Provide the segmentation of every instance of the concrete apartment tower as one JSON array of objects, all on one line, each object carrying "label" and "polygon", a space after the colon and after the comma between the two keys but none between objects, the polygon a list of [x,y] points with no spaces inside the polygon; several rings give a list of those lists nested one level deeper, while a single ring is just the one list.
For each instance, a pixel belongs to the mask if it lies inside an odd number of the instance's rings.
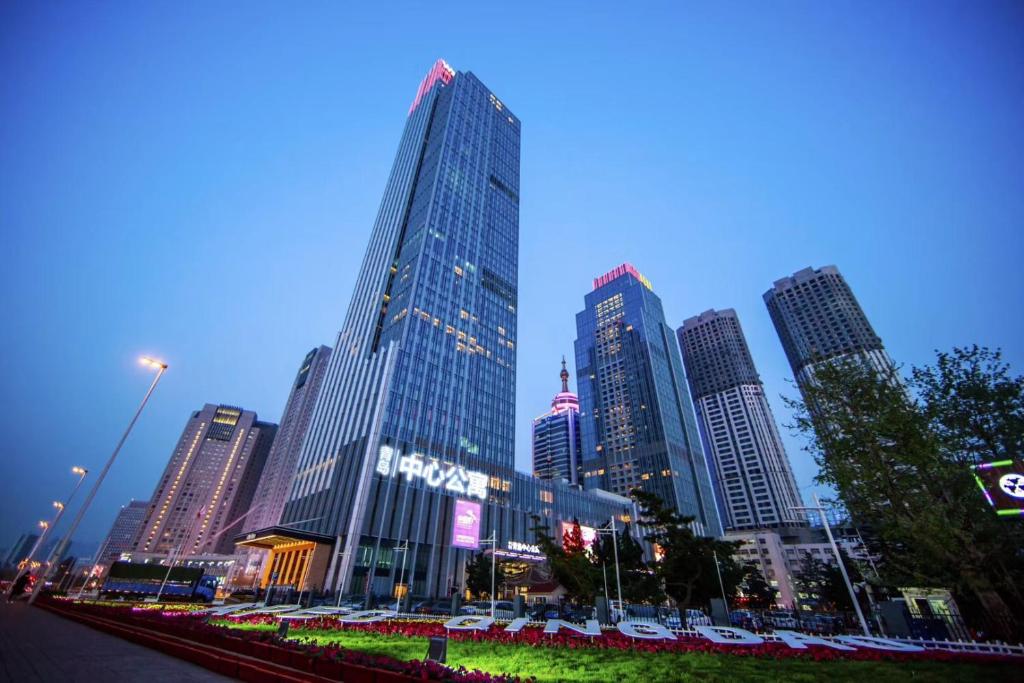
[{"label": "concrete apartment tower", "polygon": [[804,516],[791,510],[802,503],[788,459],[736,313],[732,308],[718,311],[710,310],[686,320],[677,333],[706,448],[712,457],[726,531],[805,525]]},{"label": "concrete apartment tower", "polygon": [[249,511],[278,425],[258,421],[256,413],[231,406],[207,404],[200,410],[192,413],[150,500],[149,508],[135,543],[135,553],[167,556],[173,551],[182,556],[220,554],[234,554],[233,538],[240,525],[239,518]]},{"label": "concrete apartment tower", "polygon": [[815,364],[842,358],[859,359],[880,372],[892,371],[893,364],[848,284],[835,266],[825,266],[819,269],[806,268],[779,280],[763,296],[766,305],[798,384],[806,382],[813,374]]}]

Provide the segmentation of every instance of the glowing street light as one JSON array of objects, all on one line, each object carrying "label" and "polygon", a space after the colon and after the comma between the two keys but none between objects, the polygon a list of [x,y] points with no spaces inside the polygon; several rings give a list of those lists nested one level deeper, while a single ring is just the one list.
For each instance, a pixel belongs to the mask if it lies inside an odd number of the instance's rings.
[{"label": "glowing street light", "polygon": [[[13,593],[14,588],[24,573],[32,569],[35,552],[41,547],[50,530],[54,529],[60,520],[65,510],[65,504],[59,501],[54,501],[52,506],[58,510],[52,522],[40,521],[39,525],[43,530],[14,580],[10,585],[7,595],[9,599]],[[87,469],[76,466],[72,468],[72,473],[78,475],[79,478],[67,499],[68,504],[72,500],[87,474]]]},{"label": "glowing street light", "polygon": [[[62,555],[78,527],[137,420],[168,366],[166,363],[149,357],[140,357],[140,363],[157,371],[154,379],[120,439],[94,484],[71,526],[60,543],[55,548],[51,556],[51,560]],[[42,591],[46,580],[54,567],[55,563],[51,561],[44,572],[42,579],[37,582],[29,599],[29,604],[33,604]]]}]

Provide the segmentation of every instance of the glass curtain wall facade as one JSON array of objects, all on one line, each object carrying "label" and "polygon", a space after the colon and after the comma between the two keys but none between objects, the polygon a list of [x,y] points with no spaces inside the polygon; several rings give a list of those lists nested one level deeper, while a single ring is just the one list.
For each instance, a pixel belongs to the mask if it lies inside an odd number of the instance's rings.
[{"label": "glass curtain wall facade", "polygon": [[575,485],[579,484],[578,471],[582,446],[579,425],[579,404],[577,395],[570,392],[568,386],[569,374],[564,357],[560,374],[562,389],[551,402],[551,410],[535,419],[532,426],[532,455],[534,476],[543,479],[564,480]]},{"label": "glass curtain wall facade", "polygon": [[595,280],[593,290],[585,296],[585,308],[576,316],[577,334],[575,352],[580,403],[583,483],[585,488],[600,488],[623,495],[638,487],[656,494],[682,514],[693,517],[696,533],[720,537],[722,529],[713,491],[714,487],[701,444],[674,331],[666,324],[660,298],[653,291],[650,283],[631,264],[624,264]]},{"label": "glass curtain wall facade", "polygon": [[[532,542],[530,514],[567,510],[592,523],[627,514],[628,502],[544,487],[514,471],[514,441],[517,302],[520,121],[472,72],[457,72],[440,59],[422,82],[414,98],[345,321],[326,372],[280,524],[334,541],[325,575],[311,579],[316,587],[334,591],[389,595],[400,582],[416,595],[446,595],[455,590],[470,549],[453,547],[452,527],[457,501],[478,506],[480,533],[496,532],[499,548],[509,541]],[[405,552],[406,577],[399,576],[395,552]]]}]

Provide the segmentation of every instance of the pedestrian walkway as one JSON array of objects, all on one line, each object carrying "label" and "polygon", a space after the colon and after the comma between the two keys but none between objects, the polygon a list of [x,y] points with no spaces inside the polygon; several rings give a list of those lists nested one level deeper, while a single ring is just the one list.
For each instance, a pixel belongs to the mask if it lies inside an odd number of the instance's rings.
[{"label": "pedestrian walkway", "polygon": [[29,607],[23,602],[8,603],[0,601],[0,683],[103,683],[107,682],[128,683],[213,683],[233,680],[192,664],[71,621],[36,607]]}]

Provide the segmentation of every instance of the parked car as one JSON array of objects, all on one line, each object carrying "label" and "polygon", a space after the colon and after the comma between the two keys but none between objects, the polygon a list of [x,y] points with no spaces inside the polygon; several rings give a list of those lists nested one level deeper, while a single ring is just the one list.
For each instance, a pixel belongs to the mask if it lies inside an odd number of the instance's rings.
[{"label": "parked car", "polygon": [[412,612],[420,614],[450,616],[451,614],[451,598],[444,599],[426,600],[415,603],[411,608]]},{"label": "parked car", "polygon": [[798,628],[799,623],[793,612],[786,610],[772,610],[764,612],[764,622],[769,626],[773,628],[784,629],[793,629]]},{"label": "parked car", "polygon": [[464,615],[486,615],[490,613],[491,605],[490,601],[476,601],[467,603],[460,607],[459,614]]},{"label": "parked car", "polygon": [[334,604],[339,608],[351,611],[358,611],[364,609],[365,599],[365,595],[350,595],[346,596],[342,596],[339,601]]},{"label": "parked car", "polygon": [[816,613],[800,614],[800,627],[804,630],[811,632],[828,635],[838,634],[843,633],[846,629],[844,620],[841,616],[835,615]]},{"label": "parked car", "polygon": [[561,612],[558,605],[552,604],[542,603],[533,606],[529,612],[529,617],[535,621],[542,621],[548,619],[556,619],[561,618]]},{"label": "parked car", "polygon": [[579,607],[567,605],[562,608],[560,617],[556,617],[565,621],[581,623],[589,619],[595,618],[595,611],[593,607]]},{"label": "parked car", "polygon": [[691,627],[699,625],[705,626],[709,626],[713,625],[712,619],[700,609],[686,609],[686,615],[687,625]]},{"label": "parked car", "polygon": [[735,610],[730,615],[730,622],[735,626],[749,630],[759,630],[763,628],[764,624],[763,620],[757,613],[747,610]]}]

